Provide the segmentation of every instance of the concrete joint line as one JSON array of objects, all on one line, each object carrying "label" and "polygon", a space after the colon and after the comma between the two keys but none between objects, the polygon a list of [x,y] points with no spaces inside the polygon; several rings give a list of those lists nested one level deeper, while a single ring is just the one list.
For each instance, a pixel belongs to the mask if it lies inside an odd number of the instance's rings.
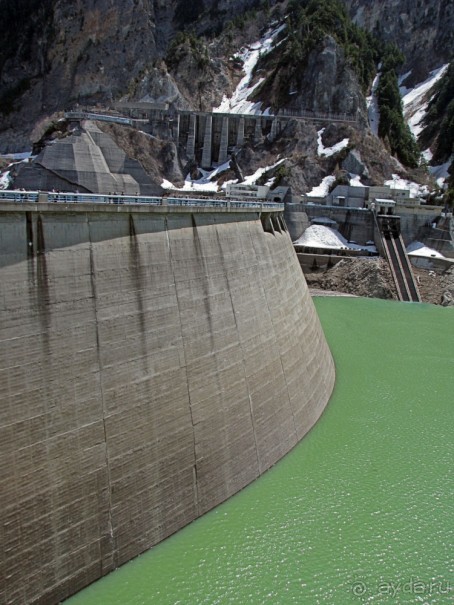
[{"label": "concrete joint line", "polygon": [[[98,367],[99,367],[99,380],[101,400],[103,426],[105,449],[105,460],[107,472],[107,478],[109,499],[108,508],[108,529],[110,538],[111,550],[109,554],[113,559],[114,568],[118,566],[117,559],[117,555],[116,540],[114,534],[114,529],[112,509],[112,489],[111,472],[108,451],[108,444],[106,424],[106,416],[105,399],[103,387],[103,366],[100,351],[100,343],[96,286],[94,257],[93,242],[92,242],[89,219],[87,214],[87,224],[89,240],[90,276],[94,309]],[[104,553],[101,553],[101,565],[103,565],[106,558]]]}]

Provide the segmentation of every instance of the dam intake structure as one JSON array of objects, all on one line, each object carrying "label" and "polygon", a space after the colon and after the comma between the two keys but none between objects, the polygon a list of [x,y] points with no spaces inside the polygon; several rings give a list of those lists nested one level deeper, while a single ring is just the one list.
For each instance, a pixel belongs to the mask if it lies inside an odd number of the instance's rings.
[{"label": "dam intake structure", "polygon": [[294,447],[320,417],[331,395],[335,377],[333,361],[280,211],[255,208],[223,208],[0,201],[0,238],[1,320],[0,328],[1,450],[1,523],[4,552],[1,562],[0,602],[10,605],[53,605],[146,550],[245,487]]}]

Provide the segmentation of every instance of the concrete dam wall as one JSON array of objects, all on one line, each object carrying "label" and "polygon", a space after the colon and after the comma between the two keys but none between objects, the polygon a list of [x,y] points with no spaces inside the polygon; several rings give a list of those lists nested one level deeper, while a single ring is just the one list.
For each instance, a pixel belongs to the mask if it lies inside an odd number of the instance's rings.
[{"label": "concrete dam wall", "polygon": [[315,423],[328,402],[334,383],[334,365],[287,231],[265,232],[258,211],[195,212],[191,209],[73,205],[4,203],[0,205],[0,385],[1,537],[0,602],[10,605],[55,604],[173,533],[253,481],[289,451]]}]

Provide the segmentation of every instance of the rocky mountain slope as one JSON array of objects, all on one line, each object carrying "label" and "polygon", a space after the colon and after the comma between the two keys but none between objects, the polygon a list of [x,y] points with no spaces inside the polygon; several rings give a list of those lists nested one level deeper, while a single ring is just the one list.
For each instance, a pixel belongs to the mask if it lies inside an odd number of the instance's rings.
[{"label": "rocky mountain slope", "polygon": [[[260,110],[345,113],[357,120],[353,125],[290,121],[277,140],[239,149],[237,158],[246,173],[283,159],[275,182],[284,181],[298,191],[309,191],[332,173],[342,182],[352,170],[345,161],[353,149],[364,165],[363,183],[381,182],[396,172],[419,181],[427,179],[423,170],[408,169],[390,155],[395,147],[386,133],[381,141],[369,130],[367,99],[386,42],[398,42],[405,55],[400,70],[410,70],[406,82],[417,81],[423,72],[415,64],[433,68],[452,56],[451,2],[444,0],[416,2],[391,0],[373,4],[367,0],[285,0],[281,2],[262,0],[195,0],[189,4],[183,0],[116,0],[112,1],[0,0],[2,19],[0,26],[0,152],[28,150],[64,108],[82,105],[109,107],[117,100],[165,102],[178,109],[210,110],[214,107],[226,107],[232,112],[232,97],[245,78],[250,103]],[[157,159],[141,159],[154,183],[173,173],[178,184],[182,177],[178,151],[161,142]],[[336,154],[322,157],[318,152],[318,136],[326,147],[348,138],[347,148]],[[140,141],[115,133],[124,151],[134,146],[137,158]],[[268,34],[269,46],[256,46]],[[341,9],[345,5],[354,21]],[[144,147],[153,155],[152,144]],[[254,65],[248,67],[255,52]]]},{"label": "rocky mountain slope", "polygon": [[377,35],[382,41],[395,43],[405,55],[405,63],[402,69],[402,73],[409,73],[405,84],[412,86],[426,79],[430,71],[452,60],[454,52],[454,6],[452,0],[381,0],[377,2],[366,0],[343,0],[354,22]]}]

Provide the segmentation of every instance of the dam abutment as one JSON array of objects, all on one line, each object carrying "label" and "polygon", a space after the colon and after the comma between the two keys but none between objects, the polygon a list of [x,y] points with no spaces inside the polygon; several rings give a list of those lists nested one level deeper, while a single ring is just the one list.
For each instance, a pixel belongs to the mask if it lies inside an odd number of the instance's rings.
[{"label": "dam abutment", "polygon": [[284,223],[277,217],[270,219],[274,232],[264,231],[259,211],[197,211],[187,208],[99,207],[88,204],[61,205],[0,203],[0,265],[1,293],[0,358],[2,483],[0,493],[4,551],[0,600],[8,604],[56,603],[159,542],[250,483],[287,453],[315,423],[328,402],[334,383],[334,364]]}]

